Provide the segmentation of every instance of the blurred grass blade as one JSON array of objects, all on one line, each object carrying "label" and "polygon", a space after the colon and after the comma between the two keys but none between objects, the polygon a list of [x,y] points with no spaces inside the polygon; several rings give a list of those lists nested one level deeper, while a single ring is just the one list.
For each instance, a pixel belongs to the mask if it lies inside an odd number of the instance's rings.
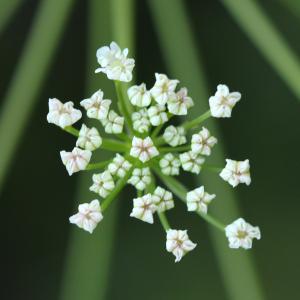
[{"label": "blurred grass blade", "polygon": [[21,0],[0,0],[0,34],[2,33],[10,19],[18,8],[19,4],[21,4]]},{"label": "blurred grass blade", "polygon": [[[189,19],[183,1],[177,0],[172,1],[171,7],[169,0],[149,0],[148,2],[152,12],[154,24],[156,25],[160,42],[171,77],[179,78],[183,86],[188,86],[191,95],[195,102],[196,107],[202,107],[204,113],[208,108],[208,93],[202,66],[197,50],[197,46],[193,36],[192,31],[189,25]],[[228,248],[227,242],[223,234],[209,226],[209,231],[211,235],[215,253],[221,270],[224,284],[228,294],[228,298],[232,300],[260,300],[264,299],[263,293],[258,279],[252,259],[251,254],[243,251],[233,251]],[[227,185],[215,174],[208,174],[204,172],[197,184],[202,184],[206,186],[208,190],[217,194],[220,201],[210,207],[212,214],[226,224],[230,223],[241,214],[236,203],[236,199],[231,188]],[[224,155],[221,138],[219,139],[218,146],[214,150],[214,163],[217,165],[224,165]],[[215,120],[208,120],[208,126],[216,136],[220,136]],[[199,114],[199,110],[195,109],[190,114],[194,117]]]},{"label": "blurred grass blade", "polygon": [[30,113],[34,108],[34,104],[37,99],[36,97],[46,75],[56,48],[64,28],[64,25],[71,10],[71,5],[74,0],[43,0],[40,5],[27,41],[11,83],[9,87],[1,109],[0,120],[0,138],[1,144],[0,167],[0,193],[6,173],[18,145],[21,135],[30,119]]},{"label": "blurred grass blade", "polygon": [[[107,294],[111,272],[111,264],[113,252],[114,238],[117,222],[119,204],[115,203],[105,212],[104,219],[98,227],[96,231],[91,235],[79,229],[72,227],[72,232],[66,259],[66,264],[62,284],[62,288],[60,299],[65,300],[80,300],[84,299],[93,300],[100,300],[107,299]],[[89,27],[88,49],[87,53],[88,57],[87,84],[87,95],[89,95],[99,88],[103,89],[105,95],[113,95],[113,82],[111,82],[102,74],[94,75],[94,70],[97,65],[95,54],[98,47],[109,44],[113,36],[116,41],[120,41],[121,45],[125,45],[131,49],[133,48],[133,14],[133,0],[93,0],[89,2],[89,13],[88,17]],[[91,193],[87,190],[91,182],[91,178],[87,174],[83,174],[80,180],[77,203],[91,201]],[[108,159],[108,153],[101,151],[96,151],[93,155],[93,160],[97,161]],[[123,26],[116,26],[110,22],[116,22],[116,8],[120,8],[123,13],[118,15],[118,22]]]},{"label": "blurred grass blade", "polygon": [[242,1],[230,0],[224,0],[222,1],[237,23],[242,28],[249,38],[261,52],[265,58],[275,70],[300,101],[300,64],[299,59],[287,43],[287,42],[273,24],[269,17],[265,13],[258,2],[254,0],[246,0]]},{"label": "blurred grass blade", "polygon": [[300,18],[300,1],[298,0],[277,0],[284,6],[293,14],[298,18]]}]

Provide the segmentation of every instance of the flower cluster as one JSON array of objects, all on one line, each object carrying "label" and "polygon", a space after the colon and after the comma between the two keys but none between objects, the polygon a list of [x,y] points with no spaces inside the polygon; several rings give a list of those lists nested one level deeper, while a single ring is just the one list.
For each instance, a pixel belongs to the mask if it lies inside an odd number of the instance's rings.
[{"label": "flower cluster", "polygon": [[[106,74],[108,79],[114,80],[118,97],[119,111],[113,110],[116,106],[111,99],[105,99],[103,91],[99,89],[90,98],[82,100],[80,104],[84,109],[88,118],[102,126],[97,128],[82,124],[79,131],[72,125],[82,118],[82,112],[74,107],[73,102],[63,103],[57,99],[49,99],[49,110],[47,121],[60,127],[77,138],[74,149],[70,151],[61,151],[60,155],[69,175],[82,170],[92,171],[90,191],[102,199],[101,203],[96,199],[89,203],[79,204],[78,213],[70,217],[70,222],[91,233],[103,218],[103,212],[127,184],[135,188],[137,196],[132,200],[132,209],[130,216],[150,224],[154,223],[156,214],[166,233],[166,250],[175,256],[175,262],[180,261],[184,255],[195,248],[196,244],[190,240],[186,230],[172,228],[167,219],[166,212],[174,208],[176,197],[185,202],[187,212],[196,212],[213,225],[225,232],[230,248],[252,248],[252,239],[260,239],[260,231],[258,227],[253,227],[241,218],[226,226],[222,224],[211,216],[205,217],[212,202],[218,196],[207,192],[205,186],[200,186],[188,192],[174,177],[186,172],[199,175],[204,169],[218,171],[221,178],[233,187],[243,183],[247,185],[251,183],[249,159],[238,161],[226,158],[226,165],[222,168],[208,166],[206,160],[212,153],[218,141],[202,123],[209,117],[229,118],[235,105],[242,98],[239,92],[231,92],[225,84],[218,85],[216,93],[208,99],[210,109],[192,121],[186,121],[178,125],[177,116],[186,116],[194,103],[185,87],[178,88],[180,82],[176,79],[171,79],[164,74],[156,73],[154,85],[148,90],[145,83],[133,85],[124,91],[125,86],[121,82],[131,82],[135,60],[128,57],[128,49],[122,50],[114,41],[108,46],[100,47],[97,51],[97,59],[100,66],[96,71]],[[113,151],[113,156],[108,161],[92,162],[92,153],[98,149]],[[156,186],[157,177],[166,187]],[[114,138],[106,137],[114,134]]]}]

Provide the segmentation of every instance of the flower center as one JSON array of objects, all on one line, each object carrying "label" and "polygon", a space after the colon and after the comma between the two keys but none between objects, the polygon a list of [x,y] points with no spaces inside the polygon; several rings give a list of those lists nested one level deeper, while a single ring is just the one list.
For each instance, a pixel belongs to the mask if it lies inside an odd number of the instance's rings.
[{"label": "flower center", "polygon": [[242,239],[246,238],[248,234],[246,233],[248,232],[244,231],[238,230],[237,234],[237,238]]}]

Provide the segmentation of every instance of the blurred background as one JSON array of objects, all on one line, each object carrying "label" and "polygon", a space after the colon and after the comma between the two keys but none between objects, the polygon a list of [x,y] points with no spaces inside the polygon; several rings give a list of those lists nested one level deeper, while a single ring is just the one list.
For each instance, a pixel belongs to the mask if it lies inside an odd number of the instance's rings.
[{"label": "blurred background", "polygon": [[[1,69],[0,92],[0,159],[1,235],[1,299],[60,300],[145,299],[223,299],[230,300],[299,299],[300,258],[299,211],[300,128],[299,124],[300,76],[299,54],[300,2],[296,0],[185,1],[173,0],[93,0],[87,1],[63,0],[0,0],[0,49]],[[241,216],[254,225],[260,225],[263,240],[254,242],[254,247],[250,252],[229,250],[225,238],[196,215],[186,213],[185,207],[179,200],[175,210],[168,214],[174,227],[188,229],[192,240],[198,243],[198,247],[178,264],[174,264],[174,257],[165,251],[165,235],[158,221],[151,226],[128,217],[131,210],[132,189],[126,190],[108,211],[103,221],[92,236],[68,224],[68,218],[75,210],[78,202],[88,202],[95,196],[88,191],[91,174],[83,173],[69,177],[59,158],[59,151],[72,149],[75,139],[46,122],[49,97],[56,97],[63,101],[73,101],[76,106],[100,87],[110,99],[116,99],[112,84],[101,75],[93,74],[97,64],[95,54],[98,47],[109,44],[113,39],[123,47],[129,47],[136,60],[136,82],[145,81],[149,89],[154,82],[154,72],[162,72],[173,78],[178,78],[189,90],[196,104],[193,113],[194,117],[206,111],[208,96],[214,94],[217,84],[222,83],[242,93],[242,100],[233,111],[233,117],[227,120],[213,120],[208,126],[220,140],[218,151],[211,160],[221,164],[225,157],[240,160],[250,158],[253,183],[248,187],[240,186],[233,191],[214,174],[202,175],[195,180],[210,186],[209,191],[217,193],[218,199],[211,205],[210,212],[227,224]],[[97,157],[105,157],[107,153],[101,152]],[[187,182],[189,178],[183,176],[181,180]]]}]

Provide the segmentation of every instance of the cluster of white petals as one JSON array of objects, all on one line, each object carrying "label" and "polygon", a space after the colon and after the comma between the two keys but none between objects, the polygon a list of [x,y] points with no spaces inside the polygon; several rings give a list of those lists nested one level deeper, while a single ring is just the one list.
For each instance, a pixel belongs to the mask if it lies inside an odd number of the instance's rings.
[{"label": "cluster of white petals", "polygon": [[132,166],[132,164],[126,160],[123,156],[117,153],[115,157],[112,162],[108,165],[108,171],[112,174],[110,175],[115,175],[121,178],[123,178],[130,169]]},{"label": "cluster of white petals", "polygon": [[237,161],[229,159],[226,159],[226,164],[225,168],[221,171],[220,176],[220,177],[234,187],[235,187],[240,183],[245,183],[246,185],[250,185],[251,181],[250,172],[250,164],[248,159],[247,159],[243,161]]},{"label": "cluster of white petals", "polygon": [[103,214],[102,216],[100,204],[98,200],[93,200],[89,203],[85,203],[78,206],[78,213],[74,215],[69,218],[70,223],[74,224],[90,233],[94,232],[93,231],[96,227],[99,222],[103,219]]},{"label": "cluster of white petals", "polygon": [[152,140],[149,136],[144,139],[136,137],[133,137],[132,142],[132,146],[130,151],[130,155],[137,158],[142,162],[144,163],[154,157],[159,155],[159,153],[157,149],[154,145]]},{"label": "cluster of white petals", "polygon": [[61,159],[63,163],[66,167],[67,171],[70,176],[74,173],[85,169],[89,162],[91,158],[92,152],[88,150],[83,150],[79,148],[75,147],[72,151],[73,152],[61,151],[60,153]]},{"label": "cluster of white petals", "polygon": [[129,178],[128,183],[134,186],[136,189],[141,191],[145,189],[151,182],[151,173],[149,167],[145,167],[147,168],[135,168],[132,173],[132,176]]},{"label": "cluster of white petals", "polygon": [[215,194],[209,194],[204,190],[204,186],[201,186],[187,193],[186,198],[188,211],[196,211],[201,212],[205,214],[207,213],[208,205],[216,196]]},{"label": "cluster of white petals", "polygon": [[108,79],[121,81],[128,82],[132,80],[132,73],[135,63],[134,59],[130,58],[127,58],[128,52],[129,52],[127,48],[122,51],[118,45],[113,41],[110,46],[105,46],[98,49],[96,54],[98,62],[101,67],[95,70],[96,73],[102,72],[107,75]]},{"label": "cluster of white petals", "polygon": [[134,130],[135,130],[141,133],[148,132],[151,125],[149,119],[147,109],[146,110],[145,108],[133,113],[132,112],[131,119],[132,117],[133,126]]},{"label": "cluster of white petals", "polygon": [[175,175],[179,175],[179,169],[181,164],[179,159],[176,157],[171,153],[167,153],[167,154],[163,156],[159,163],[162,173],[166,175],[170,175],[174,176]]},{"label": "cluster of white petals", "polygon": [[104,127],[105,132],[109,134],[118,134],[122,133],[124,124],[124,117],[119,116],[114,110],[110,110],[106,119],[101,120],[102,124]]},{"label": "cluster of white petals", "polygon": [[129,99],[132,105],[140,107],[146,107],[150,105],[151,103],[151,95],[150,91],[147,91],[145,83],[140,84],[142,85],[136,85],[129,88],[127,92],[128,96]]},{"label": "cluster of white petals", "polygon": [[153,105],[155,106],[151,106],[148,110],[148,114],[150,122],[153,126],[158,126],[168,121],[168,117],[166,111],[166,109],[164,105]]},{"label": "cluster of white petals", "polygon": [[235,249],[239,248],[250,249],[252,248],[252,241],[254,238],[258,240],[261,238],[261,235],[259,227],[255,227],[248,223],[242,218],[239,218],[229,225],[225,227],[225,232],[226,236],[228,239],[229,243],[229,247]]},{"label": "cluster of white petals", "polygon": [[158,186],[152,195],[152,199],[156,206],[158,212],[163,212],[170,209],[174,208],[174,202],[172,193],[166,190],[159,186]]},{"label": "cluster of white petals", "polygon": [[217,86],[217,90],[214,96],[209,97],[209,103],[211,114],[213,117],[220,118],[227,118],[231,117],[231,113],[233,108],[237,102],[241,99],[241,94],[238,92],[232,92],[230,93],[229,89],[226,85],[222,84],[221,84]]},{"label": "cluster of white petals", "polygon": [[95,127],[89,128],[84,124],[82,124],[82,126],[79,132],[79,136],[76,142],[76,146],[88,150],[92,151],[100,147],[102,143],[102,139],[98,131]]},{"label": "cluster of white petals", "polygon": [[177,93],[171,96],[167,103],[167,105],[169,112],[175,115],[187,115],[188,111],[188,109],[194,105],[192,98],[188,97],[188,92],[186,88],[181,88]]},{"label": "cluster of white petals", "polygon": [[51,123],[63,128],[70,126],[76,122],[80,119],[81,119],[82,115],[81,111],[74,108],[74,103],[70,101],[70,102],[63,103],[59,100],[55,98],[50,98],[48,102],[49,110],[48,114],[47,115],[47,119],[48,123]]},{"label": "cluster of white petals", "polygon": [[180,230],[170,229],[167,231],[166,242],[166,249],[168,252],[172,252],[175,257],[175,262],[179,262],[186,253],[194,249],[197,245],[190,240],[186,230]]},{"label": "cluster of white petals", "polygon": [[179,155],[180,160],[183,170],[191,172],[197,174],[199,174],[201,170],[201,167],[205,160],[202,156],[191,151],[187,152],[185,152]]},{"label": "cluster of white petals", "polygon": [[103,99],[103,95],[104,95],[102,90],[99,90],[93,94],[90,98],[85,99],[80,102],[80,104],[87,112],[87,117],[92,118],[100,120],[105,120],[107,117],[111,103],[112,101],[108,99]]},{"label": "cluster of white petals", "polygon": [[192,135],[191,147],[192,151],[192,152],[197,153],[208,156],[211,154],[211,148],[217,143],[217,139],[213,136],[211,136],[210,132],[204,127],[202,127],[202,129],[199,133],[195,134]]},{"label": "cluster of white petals", "polygon": [[154,202],[151,194],[147,194],[140,197],[133,199],[133,206],[134,204],[132,211],[130,215],[132,217],[134,217],[148,223],[153,224],[153,215],[155,212],[157,208]]},{"label": "cluster of white petals", "polygon": [[156,82],[155,83],[151,90],[151,94],[155,101],[160,105],[165,105],[169,99],[173,97],[175,92],[176,87],[179,82],[178,80],[172,80],[170,79],[164,74],[155,73]]},{"label": "cluster of white petals", "polygon": [[172,125],[171,125],[167,127],[164,132],[163,137],[166,143],[168,143],[170,146],[175,147],[179,145],[185,144],[187,140],[185,134],[185,129],[182,127],[176,127]]},{"label": "cluster of white petals", "polygon": [[94,174],[92,178],[93,182],[92,186],[88,189],[91,189],[89,190],[96,193],[103,198],[107,197],[111,192],[114,189],[115,185],[113,178],[110,172],[109,171],[105,171],[103,172],[98,174]]}]

